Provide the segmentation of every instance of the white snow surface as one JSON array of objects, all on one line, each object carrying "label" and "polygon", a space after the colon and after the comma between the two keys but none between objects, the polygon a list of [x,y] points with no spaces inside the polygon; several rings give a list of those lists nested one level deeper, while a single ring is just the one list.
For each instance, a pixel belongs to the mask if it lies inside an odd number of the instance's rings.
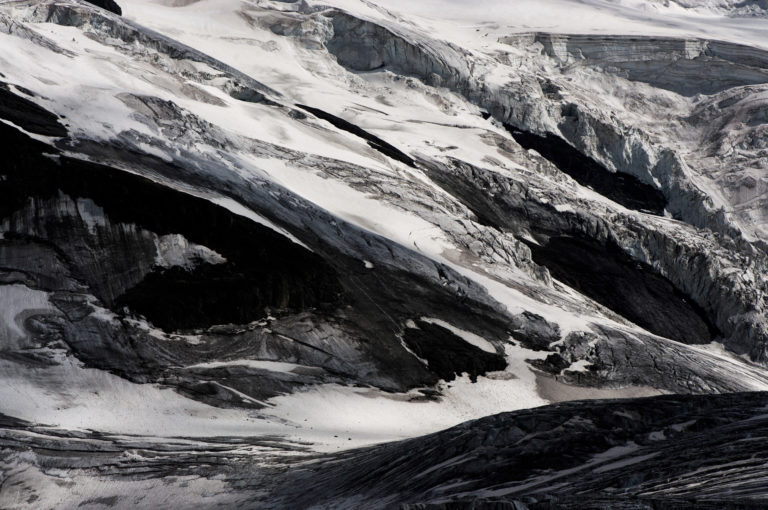
[{"label": "white snow surface", "polygon": [[[310,0],[315,5],[331,5],[372,17],[384,17],[383,11],[370,7],[376,5],[417,25],[428,27],[432,33],[437,32],[449,40],[485,49],[490,48],[499,35],[539,31],[545,32],[581,34],[612,34],[685,37],[700,37],[724,40],[768,48],[768,27],[764,19],[732,18],[728,16],[729,8],[740,3],[736,0],[682,0],[670,2],[663,0],[480,0],[470,2],[459,0],[424,0],[417,2],[406,0]],[[693,5],[694,9],[684,8],[681,4]]]},{"label": "white snow surface", "polygon": [[438,325],[447,329],[455,334],[470,344],[490,353],[494,353],[497,351],[491,343],[479,336],[471,332],[463,330],[452,325],[445,321],[438,319],[426,317],[421,317],[422,321]]},{"label": "white snow surface", "polygon": [[[4,383],[0,387],[0,413],[17,417],[44,426],[80,431],[95,430],[111,434],[131,434],[154,440],[175,437],[281,435],[296,441],[311,442],[316,450],[329,451],[416,436],[449,427],[467,420],[505,410],[532,407],[549,403],[537,395],[535,375],[525,361],[546,354],[506,345],[506,355],[510,366],[504,371],[490,373],[473,385],[467,375],[440,386],[446,396],[439,402],[409,401],[421,395],[416,391],[396,396],[371,388],[356,388],[328,384],[269,400],[267,409],[260,412],[217,408],[186,398],[170,389],[151,384],[136,384],[102,370],[87,368],[73,357],[53,352],[59,364],[53,367],[27,368],[5,360],[0,360]],[[4,287],[0,295],[0,307],[6,324],[17,325],[11,331],[0,331],[0,348],[6,348],[24,337],[20,314],[33,302],[39,312],[53,312],[45,293],[15,285]],[[291,372],[302,367],[291,363],[256,360],[199,363],[188,367],[201,369],[237,366],[280,372]],[[470,333],[457,330],[459,334],[483,345],[484,340]]]},{"label": "white snow surface", "polygon": [[509,364],[505,371],[491,372],[474,383],[465,375],[450,382],[441,382],[439,387],[444,395],[439,402],[434,401],[412,400],[422,395],[416,390],[403,394],[389,394],[372,388],[355,388],[329,384],[284,396],[276,397],[270,400],[274,406],[264,412],[297,429],[289,438],[296,441],[307,441],[317,444],[316,448],[328,451],[414,437],[450,427],[471,419],[496,413],[503,409],[510,410],[534,407],[550,403],[538,395],[534,371],[524,360],[546,357],[546,353],[531,351],[517,346],[505,345],[506,357]]},{"label": "white snow surface", "polygon": [[[334,450],[425,434],[488,414],[548,404],[537,392],[535,374],[525,360],[546,357],[545,353],[505,344],[508,368],[471,383],[466,375],[441,386],[445,396],[441,401],[414,400],[422,394],[391,395],[377,389],[323,385],[271,399],[263,412],[213,408],[156,385],[132,383],[107,372],[87,368],[70,357],[61,357],[58,367],[30,370],[1,359],[0,413],[60,428],[158,437],[277,434],[314,443],[317,450]],[[304,103],[326,109],[390,141],[405,151],[435,157],[452,156],[488,166],[488,145],[483,136],[504,134],[502,127],[483,121],[474,106],[449,91],[395,80],[387,71],[370,73],[365,79],[342,72],[334,61],[261,27],[250,25],[239,13],[243,7],[273,5],[263,0],[202,0],[195,2],[170,2],[163,0],[122,1],[125,17],[198,49],[282,92],[287,103]],[[323,121],[294,122],[264,106],[237,101],[213,86],[190,85],[218,101],[200,101],[187,83],[158,79],[153,68],[89,37],[76,28],[38,22],[35,31],[75,53],[74,57],[56,54],[11,35],[0,33],[0,66],[9,81],[36,91],[43,106],[66,116],[72,132],[107,140],[130,130],[150,137],[156,135],[116,94],[128,92],[167,99],[230,134],[365,167],[376,173],[435,188],[422,173],[387,159],[354,136],[335,130]],[[675,4],[634,0],[474,0],[307,0],[310,5],[338,7],[366,18],[402,23],[486,56],[510,48],[498,42],[499,37],[535,31],[593,34],[632,34],[715,38],[768,48],[768,24],[759,18],[730,18],[716,1],[691,9]],[[453,256],[462,250],[435,222],[288,160],[242,152],[235,155],[244,167],[231,170],[245,176],[268,178],[346,221],[387,238],[446,265],[479,284],[511,312],[533,311],[558,324],[563,334],[586,329],[594,319],[576,310],[526,295],[486,269]],[[22,310],[54,311],[45,294],[22,286],[3,286],[0,295],[0,342],[7,347],[24,339]],[[192,256],[219,263],[224,258],[206,248],[168,237],[161,239],[160,265],[187,265]],[[205,197],[213,202],[274,230],[305,247],[292,233],[230,198]],[[299,365],[252,360],[195,364],[194,369],[236,365],[288,373]],[[488,353],[497,351],[490,341],[440,319],[425,317]],[[738,368],[740,361],[713,348],[690,347],[724,359],[725,366]],[[495,154],[492,170],[502,173],[517,168],[516,163]],[[485,77],[503,83],[516,77],[499,67]],[[508,267],[504,277],[524,280],[530,277],[517,267]],[[145,151],[169,161],[175,155],[144,144]],[[749,368],[744,374],[759,387],[764,383]],[[579,361],[570,370],[586,370],[586,364]],[[592,192],[580,190],[585,197],[599,201]],[[375,271],[375,264],[365,259],[364,266]],[[60,393],[50,392],[52,385],[66,389]],[[571,205],[554,206],[565,214]]]}]

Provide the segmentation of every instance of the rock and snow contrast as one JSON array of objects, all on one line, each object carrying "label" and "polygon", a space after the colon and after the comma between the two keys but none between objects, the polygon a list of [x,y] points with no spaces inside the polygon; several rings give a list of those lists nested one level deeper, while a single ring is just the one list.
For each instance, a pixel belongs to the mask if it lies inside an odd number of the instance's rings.
[{"label": "rock and snow contrast", "polygon": [[763,508],[768,504],[767,421],[768,391],[768,4],[763,0],[281,0],[16,0],[0,2],[0,469],[0,509],[207,508],[600,509]]}]

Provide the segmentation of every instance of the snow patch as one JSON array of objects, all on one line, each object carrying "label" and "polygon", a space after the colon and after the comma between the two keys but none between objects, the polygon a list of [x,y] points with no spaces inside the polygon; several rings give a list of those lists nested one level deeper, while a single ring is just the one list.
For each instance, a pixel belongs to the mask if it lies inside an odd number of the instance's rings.
[{"label": "snow patch", "polygon": [[[295,429],[290,439],[317,443],[316,449],[328,451],[414,437],[451,427],[465,421],[503,412],[539,406],[551,403],[538,395],[535,374],[525,360],[545,357],[547,353],[528,350],[518,346],[505,345],[505,356],[509,364],[504,371],[490,373],[473,383],[466,374],[448,383],[440,383],[439,388],[443,395],[439,401],[425,401],[423,395],[417,389],[404,394],[391,394],[377,389],[342,386],[337,384],[325,384],[291,394],[275,397],[268,401],[275,406],[265,411],[265,415],[285,421]],[[340,443],[331,439],[342,439]]]},{"label": "snow patch", "polygon": [[471,332],[460,329],[440,319],[425,317],[421,317],[422,321],[440,326],[450,331],[470,344],[481,349],[483,351],[495,354],[496,350],[492,343],[477,335]]},{"label": "snow patch", "polygon": [[185,237],[179,234],[168,234],[155,239],[155,243],[157,251],[155,262],[157,266],[165,268],[176,267],[180,267],[190,270],[195,268],[199,263],[203,262],[215,265],[225,263],[226,259],[216,252],[204,246],[189,242]]},{"label": "snow patch", "polygon": [[245,367],[253,369],[264,370],[275,372],[289,373],[299,369],[308,369],[317,370],[317,368],[290,363],[276,361],[240,359],[241,360],[221,361],[217,361],[190,365],[185,368],[190,369],[206,369],[230,367],[236,366]]}]

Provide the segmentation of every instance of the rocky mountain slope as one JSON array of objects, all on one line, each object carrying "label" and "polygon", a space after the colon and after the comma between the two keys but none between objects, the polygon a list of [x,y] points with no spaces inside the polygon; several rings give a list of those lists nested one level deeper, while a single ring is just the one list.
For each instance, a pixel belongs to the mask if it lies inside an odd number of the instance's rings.
[{"label": "rocky mountain slope", "polygon": [[[44,0],[0,3],[0,127],[4,156],[0,173],[0,497],[3,508],[145,507],[386,508],[577,508],[586,493],[596,508],[676,508],[738,500],[744,509],[766,496],[748,427],[759,428],[768,382],[768,240],[765,97],[768,92],[768,24],[756,17],[740,30],[690,14],[639,2],[527,2],[522,13],[491,0],[485,13],[456,2],[231,0],[99,2]],[[683,446],[699,445],[716,459],[704,465]],[[667,394],[661,399],[556,403]],[[718,480],[709,492],[694,488]]]}]

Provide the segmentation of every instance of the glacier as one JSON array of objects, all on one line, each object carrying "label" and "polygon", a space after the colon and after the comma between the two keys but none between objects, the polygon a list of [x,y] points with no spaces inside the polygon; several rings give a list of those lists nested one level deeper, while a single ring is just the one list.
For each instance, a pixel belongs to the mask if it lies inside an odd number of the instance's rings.
[{"label": "glacier", "polygon": [[0,3],[0,113],[3,153],[0,165],[0,508],[559,508],[760,508],[766,504],[764,428],[768,367],[768,5],[759,1],[451,0],[133,0],[129,1],[21,0]]}]

